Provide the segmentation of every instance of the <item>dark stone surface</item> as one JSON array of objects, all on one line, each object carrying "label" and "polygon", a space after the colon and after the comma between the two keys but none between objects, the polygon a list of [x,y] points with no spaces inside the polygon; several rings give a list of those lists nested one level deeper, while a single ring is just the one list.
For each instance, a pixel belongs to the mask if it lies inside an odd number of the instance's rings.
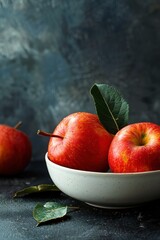
[{"label": "dark stone surface", "polygon": [[[61,240],[79,240],[83,239],[88,240],[101,240],[105,239],[116,240],[147,240],[160,240],[160,201],[145,204],[136,208],[120,210],[109,210],[92,207],[84,203],[75,200],[61,193],[57,195],[50,193],[45,193],[37,195],[32,195],[21,198],[13,198],[13,194],[24,187],[31,185],[46,183],[51,183],[50,179],[43,161],[33,161],[29,168],[25,172],[25,173],[17,177],[11,178],[0,178],[1,185],[0,186],[0,240],[41,240],[39,239],[48,240],[54,239]],[[67,213],[67,216],[62,220],[37,226],[32,214],[33,209],[38,202],[43,204],[49,201],[54,201],[65,204],[69,206],[75,206],[80,208],[78,210]]]},{"label": "dark stone surface", "polygon": [[[160,240],[160,201],[152,203],[136,208],[125,210],[107,210],[95,208],[72,199],[63,194],[56,196],[44,194],[43,196],[29,197],[14,199],[12,197],[15,191],[29,185],[51,182],[44,164],[44,155],[47,150],[48,139],[36,135],[38,128],[51,132],[62,118],[72,112],[81,111],[96,112],[89,91],[92,85],[96,82],[110,84],[120,90],[130,105],[130,122],[143,121],[152,121],[160,124],[160,100],[159,96],[160,88],[160,33],[159,29],[160,23],[160,1],[156,0],[136,1],[128,0],[120,1],[112,0],[108,1],[100,0],[82,0],[78,1],[72,0],[0,0],[0,123],[15,125],[19,120],[23,121],[22,129],[29,135],[33,144],[33,160],[25,173],[20,176],[9,178],[0,178],[0,240],[41,240],[61,239],[76,240],[80,239],[95,240],[101,239],[120,240]],[[74,206],[79,206],[80,209],[69,214],[63,221],[47,224],[37,227],[32,215],[32,210],[37,202],[45,202],[53,200]]]},{"label": "dark stone surface", "polygon": [[111,84],[120,90],[130,105],[130,122],[141,121],[153,121],[159,124],[160,106],[159,92],[160,90],[160,70],[159,66],[160,58],[160,1],[155,0],[139,1],[126,0],[124,1],[83,0],[79,1],[69,0],[37,0],[0,0],[0,103],[0,123],[5,123],[13,125],[20,120],[24,121],[22,129],[30,136],[33,144],[33,159],[42,159],[47,148],[48,139],[42,138],[36,135],[37,130],[40,128],[48,131],[52,131],[59,121],[65,116],[72,112],[81,111],[95,112],[92,99],[89,93],[90,87],[96,82],[101,82]]}]

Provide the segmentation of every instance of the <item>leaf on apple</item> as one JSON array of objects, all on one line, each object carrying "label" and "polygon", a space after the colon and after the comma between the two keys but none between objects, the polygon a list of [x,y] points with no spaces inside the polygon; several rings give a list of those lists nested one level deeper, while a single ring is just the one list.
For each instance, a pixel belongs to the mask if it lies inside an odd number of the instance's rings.
[{"label": "leaf on apple", "polygon": [[52,220],[58,219],[59,218],[63,218],[67,213],[67,211],[68,207],[63,205],[56,202],[46,202],[44,205],[40,203],[38,203],[35,207],[33,211],[33,216],[37,223],[37,226],[42,223]]},{"label": "leaf on apple", "polygon": [[100,121],[104,127],[107,131],[113,134],[115,134],[122,128],[128,124],[129,106],[120,93],[113,87],[106,84],[94,84],[92,87],[90,92],[93,97],[97,113]]},{"label": "leaf on apple", "polygon": [[60,192],[60,190],[53,184],[39,184],[41,185],[30,186],[22,189],[16,192],[15,191],[14,198],[17,197],[21,197],[31,194],[39,192],[51,192],[49,191],[56,192]]}]

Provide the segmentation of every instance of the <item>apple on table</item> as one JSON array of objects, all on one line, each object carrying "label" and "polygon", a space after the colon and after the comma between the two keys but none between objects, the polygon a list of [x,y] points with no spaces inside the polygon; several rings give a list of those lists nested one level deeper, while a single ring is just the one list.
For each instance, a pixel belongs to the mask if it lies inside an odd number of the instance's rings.
[{"label": "apple on table", "polygon": [[0,124],[0,175],[7,176],[9,176],[17,174],[21,172],[26,168],[29,163],[31,159],[32,153],[32,147],[31,142],[27,134],[26,134],[22,131],[18,129],[22,122],[20,122],[14,127],[12,127],[4,124]]}]

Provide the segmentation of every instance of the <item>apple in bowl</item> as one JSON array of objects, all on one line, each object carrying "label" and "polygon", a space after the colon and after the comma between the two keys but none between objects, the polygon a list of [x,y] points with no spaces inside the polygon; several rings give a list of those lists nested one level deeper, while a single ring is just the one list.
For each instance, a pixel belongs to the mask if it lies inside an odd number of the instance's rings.
[{"label": "apple in bowl", "polygon": [[160,170],[160,126],[154,123],[148,122],[142,122],[138,123],[129,124],[117,132],[110,146],[108,156],[108,160],[111,171],[115,173],[143,172],[149,171]]},{"label": "apple in bowl", "polygon": [[62,166],[80,170],[101,172],[105,172],[109,169],[108,162],[108,155],[109,147],[114,136],[108,132],[102,125],[99,120],[98,115],[86,112],[77,112],[69,115],[64,118],[57,126],[53,132],[53,134],[49,134],[39,130],[38,134],[46,135],[50,136],[48,147],[48,158],[53,162]]}]

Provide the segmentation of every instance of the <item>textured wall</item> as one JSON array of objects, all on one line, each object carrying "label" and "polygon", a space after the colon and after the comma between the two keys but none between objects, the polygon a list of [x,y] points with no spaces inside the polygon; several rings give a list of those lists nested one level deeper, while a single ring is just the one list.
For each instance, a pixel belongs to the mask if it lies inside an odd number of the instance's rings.
[{"label": "textured wall", "polygon": [[14,125],[17,121],[22,120],[23,124],[22,129],[28,133],[33,143],[33,159],[42,158],[47,148],[48,139],[36,135],[36,131],[40,128],[51,132],[55,126],[63,117],[72,112],[79,111],[95,111],[89,91],[94,82],[102,82],[110,84],[118,88],[122,93],[130,105],[130,122],[141,121],[152,121],[160,123],[159,117],[160,113],[160,100],[159,96],[160,84],[160,33],[159,29],[160,23],[160,1],[148,0],[144,1],[134,0],[136,1],[128,0],[119,1],[113,0],[44,0],[0,0],[0,118],[0,122]]}]

